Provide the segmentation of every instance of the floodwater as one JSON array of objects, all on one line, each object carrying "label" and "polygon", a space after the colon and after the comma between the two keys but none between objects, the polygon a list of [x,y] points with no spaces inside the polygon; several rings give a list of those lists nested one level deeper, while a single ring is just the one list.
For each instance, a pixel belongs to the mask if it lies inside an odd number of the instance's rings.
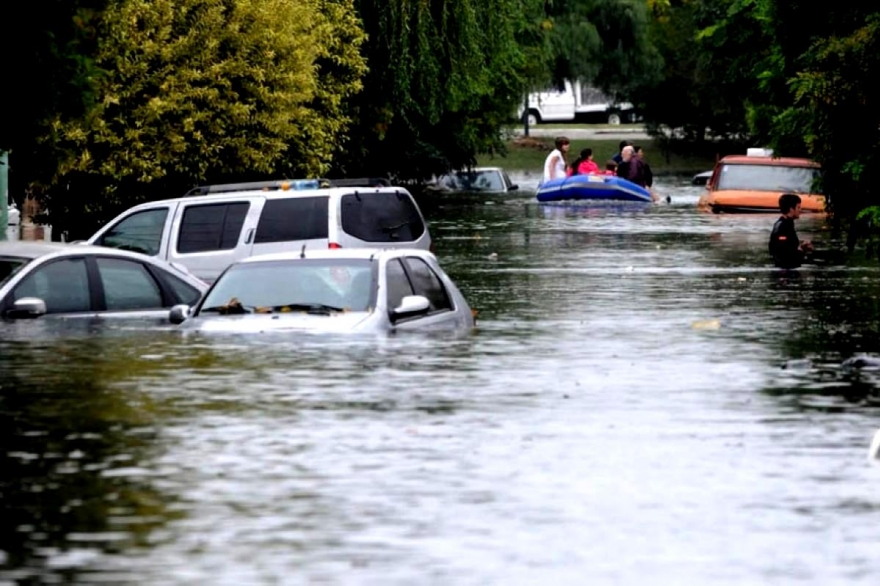
[{"label": "floodwater", "polygon": [[[773,216],[715,216],[694,210],[699,191],[684,179],[664,179],[658,187],[673,202],[652,207],[538,205],[526,190],[503,197],[457,196],[423,202],[441,262],[479,313],[477,332],[463,336],[398,335],[387,337],[181,337],[169,327],[142,332],[131,326],[72,326],[56,332],[40,321],[2,325],[0,344],[0,584],[524,584],[880,584],[880,466],[869,463],[866,452],[880,419],[877,372],[850,373],[840,362],[878,349],[878,265],[861,259],[784,274],[769,268],[765,245]],[[819,221],[805,217],[799,224],[802,236],[827,245],[832,237]]]}]

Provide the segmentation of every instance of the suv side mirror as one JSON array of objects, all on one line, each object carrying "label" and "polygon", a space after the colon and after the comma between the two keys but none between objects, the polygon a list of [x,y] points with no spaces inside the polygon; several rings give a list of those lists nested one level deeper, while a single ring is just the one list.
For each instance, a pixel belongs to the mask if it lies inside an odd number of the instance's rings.
[{"label": "suv side mirror", "polygon": [[185,304],[179,304],[172,307],[169,313],[169,320],[171,323],[176,325],[184,322],[190,315],[191,307]]},{"label": "suv side mirror", "polygon": [[510,185],[508,189],[510,191],[515,191],[519,189],[519,188],[518,184],[512,184],[514,185]]},{"label": "suv side mirror", "polygon": [[426,297],[417,295],[403,297],[401,301],[400,305],[392,310],[391,315],[391,321],[395,322],[399,320],[424,314],[428,312],[430,308],[430,302]]},{"label": "suv side mirror", "polygon": [[16,319],[29,318],[34,318],[47,314],[47,309],[44,300],[34,297],[24,297],[14,302],[13,307],[7,314],[8,317]]}]

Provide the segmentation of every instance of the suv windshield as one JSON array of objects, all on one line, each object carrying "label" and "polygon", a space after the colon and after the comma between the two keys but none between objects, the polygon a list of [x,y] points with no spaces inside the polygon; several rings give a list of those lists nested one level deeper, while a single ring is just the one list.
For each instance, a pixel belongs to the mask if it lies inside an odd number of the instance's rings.
[{"label": "suv windshield", "polygon": [[0,287],[4,284],[22,268],[32,260],[32,259],[16,257],[0,257]]},{"label": "suv windshield", "polygon": [[716,186],[716,190],[748,190],[803,193],[812,193],[814,178],[818,176],[819,170],[815,168],[769,165],[729,164],[724,164],[719,173]]},{"label": "suv windshield", "polygon": [[232,267],[219,277],[202,304],[199,313],[237,314],[244,313],[283,313],[294,311],[332,312],[337,311],[365,311],[374,306],[374,288],[376,262],[364,259],[305,259],[238,264]]}]

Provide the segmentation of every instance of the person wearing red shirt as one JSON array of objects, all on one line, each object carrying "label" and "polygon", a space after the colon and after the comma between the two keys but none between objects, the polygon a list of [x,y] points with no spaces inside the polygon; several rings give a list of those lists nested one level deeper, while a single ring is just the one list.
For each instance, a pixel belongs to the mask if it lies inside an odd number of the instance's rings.
[{"label": "person wearing red shirt", "polygon": [[598,166],[593,160],[593,154],[592,149],[586,148],[581,151],[579,158],[574,161],[567,171],[567,176],[576,175],[599,174],[600,170]]}]

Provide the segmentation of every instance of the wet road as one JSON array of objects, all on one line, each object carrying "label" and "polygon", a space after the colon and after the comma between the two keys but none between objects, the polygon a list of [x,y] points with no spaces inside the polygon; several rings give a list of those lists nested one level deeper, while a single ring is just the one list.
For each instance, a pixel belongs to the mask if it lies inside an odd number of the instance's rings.
[{"label": "wet road", "polygon": [[[774,272],[766,261],[766,238],[773,216],[715,216],[694,211],[699,189],[668,179],[659,188],[673,203],[654,207],[538,206],[528,193],[492,198],[465,196],[423,202],[442,263],[478,312],[478,331],[469,336],[184,338],[167,328],[144,332],[124,326],[51,332],[40,322],[4,325],[0,348],[0,583],[280,584],[876,584],[880,578],[876,552],[880,507],[880,467],[866,462],[867,446],[880,423],[876,374],[849,374],[838,365],[852,354],[878,352],[878,268],[869,262],[806,269],[793,276]],[[821,243],[832,237],[816,220],[803,219],[799,231]]]}]

